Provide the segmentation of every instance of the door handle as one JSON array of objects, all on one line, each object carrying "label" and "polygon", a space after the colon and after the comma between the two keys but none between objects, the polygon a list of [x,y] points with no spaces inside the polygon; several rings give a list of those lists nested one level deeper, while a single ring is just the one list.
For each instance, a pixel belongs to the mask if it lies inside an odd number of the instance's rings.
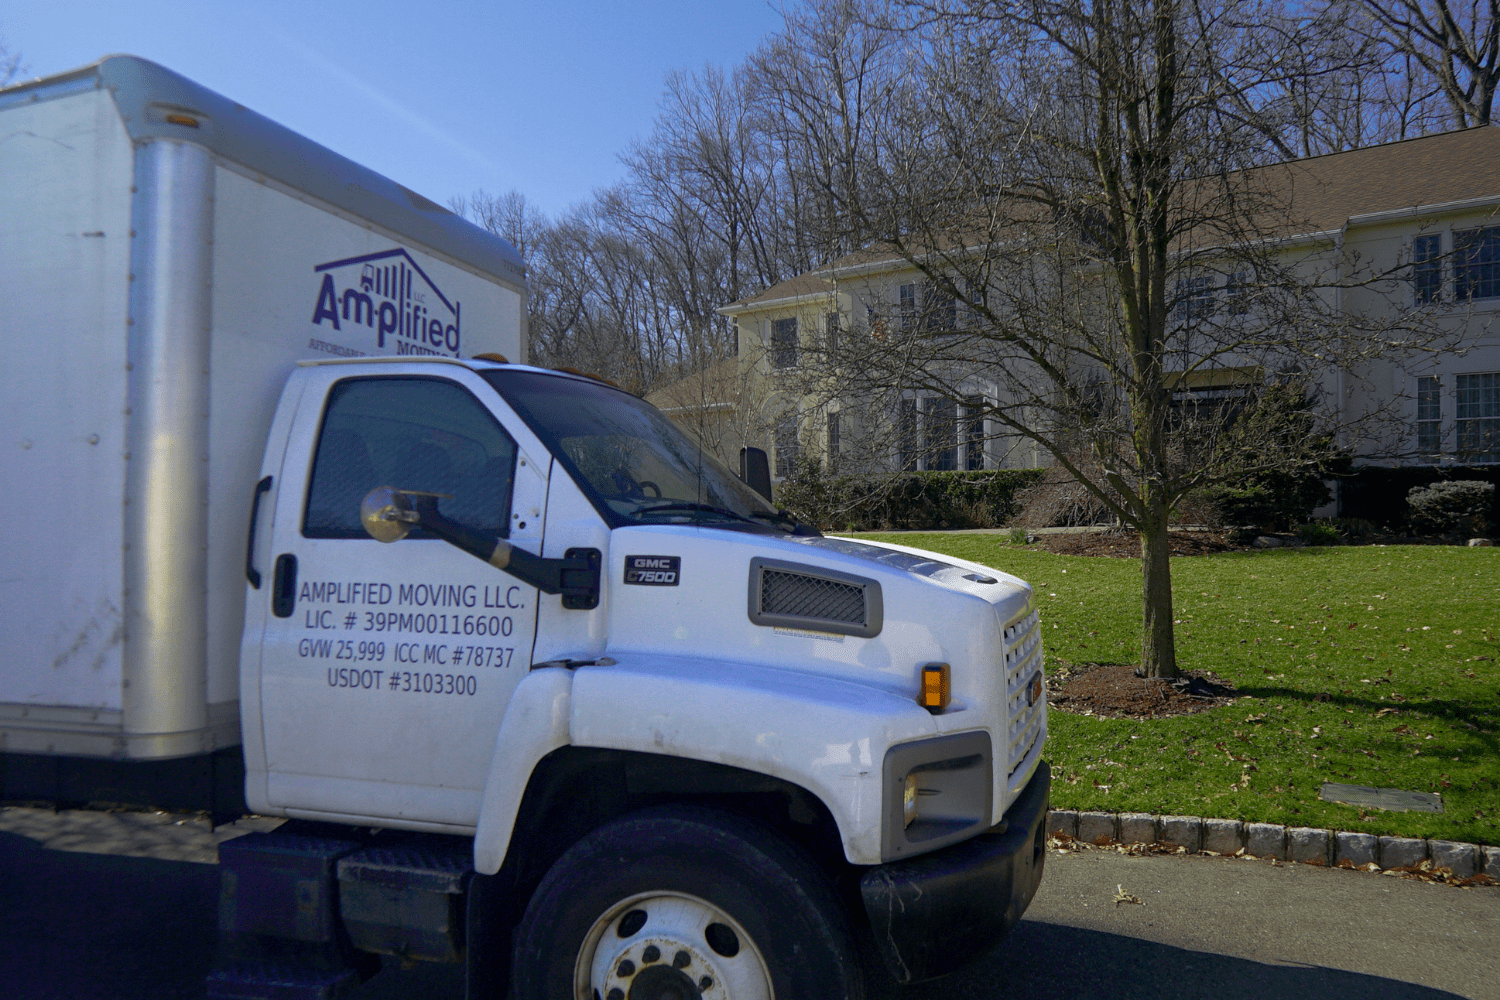
[{"label": "door handle", "polygon": [[261,589],[262,575],[254,566],[255,539],[260,502],[263,495],[270,490],[274,478],[268,474],[257,483],[253,497],[248,536],[246,559],[246,577],[254,589]]},{"label": "door handle", "polygon": [[295,554],[285,553],[278,556],[275,562],[272,595],[272,609],[275,616],[282,618],[288,618],[293,614],[296,600],[297,560]]}]

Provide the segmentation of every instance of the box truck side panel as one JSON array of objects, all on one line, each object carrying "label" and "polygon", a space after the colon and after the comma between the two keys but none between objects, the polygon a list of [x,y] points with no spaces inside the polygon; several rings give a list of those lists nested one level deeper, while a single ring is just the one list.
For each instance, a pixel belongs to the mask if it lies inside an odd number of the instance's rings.
[{"label": "box truck side panel", "polygon": [[212,704],[225,705],[238,697],[237,663],[242,629],[246,531],[265,438],[282,385],[299,359],[396,355],[468,357],[493,351],[515,359],[520,351],[521,296],[514,289],[438,258],[423,248],[273,182],[253,178],[221,165],[215,177],[210,470],[210,481],[223,487],[210,495],[208,700]]},{"label": "box truck side panel", "polygon": [[122,505],[125,489],[125,381],[132,169],[132,147],[107,92],[91,89],[60,97],[0,109],[0,264],[0,337],[7,351],[3,381],[7,425],[0,447],[0,478],[10,491],[9,504],[24,510],[0,536],[0,643],[0,748],[15,751],[106,752],[120,719],[122,654]]}]

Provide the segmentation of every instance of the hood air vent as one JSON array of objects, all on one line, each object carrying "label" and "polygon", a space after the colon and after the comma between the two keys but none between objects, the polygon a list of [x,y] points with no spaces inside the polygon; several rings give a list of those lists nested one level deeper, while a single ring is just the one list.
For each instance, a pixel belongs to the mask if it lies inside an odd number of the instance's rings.
[{"label": "hood air vent", "polygon": [[881,587],[875,580],[824,568],[757,557],[751,560],[748,600],[749,619],[756,625],[800,629],[872,638],[881,631],[883,615]]}]

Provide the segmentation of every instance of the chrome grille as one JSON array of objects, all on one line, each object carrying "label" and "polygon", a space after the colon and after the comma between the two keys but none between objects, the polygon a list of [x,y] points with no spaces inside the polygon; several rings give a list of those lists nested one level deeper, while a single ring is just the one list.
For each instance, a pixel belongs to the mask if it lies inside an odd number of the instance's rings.
[{"label": "chrome grille", "polygon": [[1007,710],[1006,714],[1009,770],[1007,782],[1012,792],[1016,791],[1019,780],[1025,777],[1036,753],[1038,753],[1045,710],[1045,686],[1034,704],[1028,704],[1028,689],[1032,680],[1042,675],[1043,665],[1038,613],[1034,611],[1004,630]]}]

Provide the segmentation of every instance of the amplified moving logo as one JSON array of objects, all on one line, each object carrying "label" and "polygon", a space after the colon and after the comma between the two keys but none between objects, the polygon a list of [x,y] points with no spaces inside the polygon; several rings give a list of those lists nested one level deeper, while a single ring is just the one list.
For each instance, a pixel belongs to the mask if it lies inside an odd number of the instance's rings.
[{"label": "amplified moving logo", "polygon": [[[388,352],[387,337],[391,337],[396,355],[461,356],[461,303],[450,302],[404,248],[319,264],[313,272],[323,274],[312,318],[314,325],[330,324],[335,331],[344,331],[344,324],[367,327],[376,332],[376,351]],[[332,349],[332,353],[356,355],[360,352],[324,345],[321,349]]]}]

